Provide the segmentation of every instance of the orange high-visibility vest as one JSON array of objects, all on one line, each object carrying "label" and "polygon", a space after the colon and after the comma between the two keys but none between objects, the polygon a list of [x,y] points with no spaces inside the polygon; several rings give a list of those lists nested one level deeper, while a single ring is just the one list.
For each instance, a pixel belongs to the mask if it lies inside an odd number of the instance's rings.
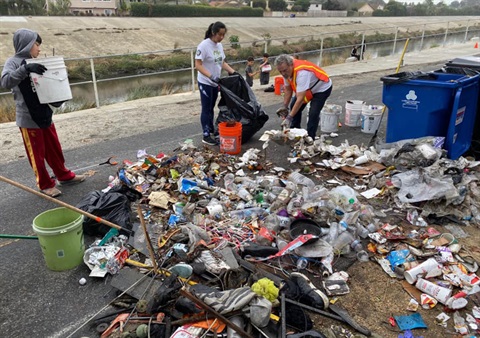
[{"label": "orange high-visibility vest", "polygon": [[[293,76],[291,80],[287,79],[293,91],[296,93],[296,82],[297,72],[300,70],[304,70],[308,71],[313,72],[320,81],[327,82],[329,81],[329,77],[325,71],[321,68],[313,63],[305,60],[300,60],[294,59],[293,62],[294,69],[293,70]],[[311,91],[312,88],[308,89],[303,102],[307,103],[313,98],[313,94]]]}]

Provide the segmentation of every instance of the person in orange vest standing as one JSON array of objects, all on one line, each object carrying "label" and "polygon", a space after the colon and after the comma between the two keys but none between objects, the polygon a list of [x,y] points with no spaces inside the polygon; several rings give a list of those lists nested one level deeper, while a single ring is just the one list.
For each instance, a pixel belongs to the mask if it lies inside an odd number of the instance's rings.
[{"label": "person in orange vest standing", "polygon": [[326,101],[332,92],[332,81],[326,72],[314,63],[304,60],[294,59],[291,55],[281,54],[276,58],[275,63],[276,68],[283,77],[285,81],[283,101],[284,107],[290,111],[281,124],[285,128],[301,128],[302,112],[310,101],[310,108],[308,115],[307,131],[309,136],[315,139],[320,119],[320,114]]}]

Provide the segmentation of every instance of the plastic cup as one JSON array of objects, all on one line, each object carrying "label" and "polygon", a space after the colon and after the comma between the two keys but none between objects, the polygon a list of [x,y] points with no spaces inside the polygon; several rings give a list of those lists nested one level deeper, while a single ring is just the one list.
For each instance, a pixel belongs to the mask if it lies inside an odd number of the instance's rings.
[{"label": "plastic cup", "polygon": [[424,262],[406,271],[405,270],[404,276],[407,281],[411,284],[414,284],[417,280],[419,275],[424,275],[428,273],[430,271],[436,268],[442,269],[442,265],[437,262],[434,258],[430,258]]},{"label": "plastic cup", "polygon": [[213,216],[223,212],[223,208],[221,204],[213,204],[215,205],[210,205],[206,207],[209,213],[209,214]]},{"label": "plastic cup", "polygon": [[369,260],[369,253],[364,250],[362,250],[356,253],[358,254],[356,255],[359,262],[368,262]]}]

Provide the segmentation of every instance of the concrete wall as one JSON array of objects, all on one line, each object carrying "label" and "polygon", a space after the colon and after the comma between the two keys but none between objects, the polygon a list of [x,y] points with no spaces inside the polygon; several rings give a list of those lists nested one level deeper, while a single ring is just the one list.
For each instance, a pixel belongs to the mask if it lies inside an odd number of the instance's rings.
[{"label": "concrete wall", "polygon": [[307,12],[307,16],[310,17],[347,17],[347,11],[339,11],[319,10],[310,10]]}]

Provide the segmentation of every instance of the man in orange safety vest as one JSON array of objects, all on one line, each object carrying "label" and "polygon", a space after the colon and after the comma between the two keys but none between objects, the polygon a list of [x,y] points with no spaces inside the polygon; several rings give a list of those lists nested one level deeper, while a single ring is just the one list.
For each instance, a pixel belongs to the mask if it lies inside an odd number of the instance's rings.
[{"label": "man in orange safety vest", "polygon": [[[294,59],[291,55],[282,54],[277,57],[275,61],[275,65],[277,69],[284,78],[285,82],[284,91],[284,99],[283,104],[289,111],[288,115],[283,119],[282,125],[286,128],[300,128],[302,115],[302,111],[310,101],[310,109],[308,115],[307,131],[309,136],[313,139],[315,138],[320,120],[320,113],[332,90],[332,81],[326,72],[314,63],[304,60]],[[293,92],[295,95],[292,100]]]}]

